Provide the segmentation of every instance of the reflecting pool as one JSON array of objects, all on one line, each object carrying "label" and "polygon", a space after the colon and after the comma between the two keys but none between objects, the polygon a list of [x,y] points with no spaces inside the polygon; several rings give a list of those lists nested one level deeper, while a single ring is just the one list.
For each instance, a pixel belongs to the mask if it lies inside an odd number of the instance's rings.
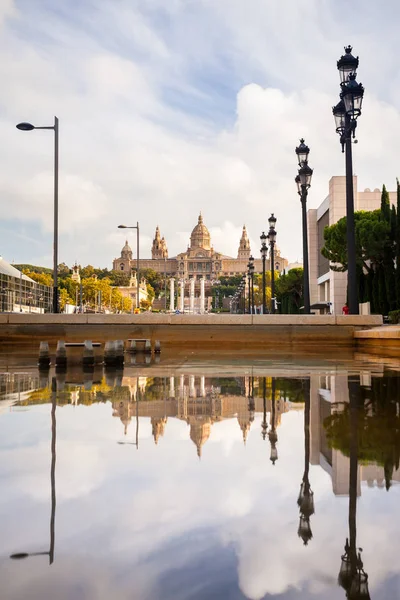
[{"label": "reflecting pool", "polygon": [[33,362],[2,357],[0,364],[0,599],[61,600],[196,599],[336,599],[351,598],[400,599],[400,361],[361,355],[325,361],[294,357],[277,360],[253,358],[224,360],[209,356],[202,359],[136,361],[120,371],[91,370],[39,371]]}]

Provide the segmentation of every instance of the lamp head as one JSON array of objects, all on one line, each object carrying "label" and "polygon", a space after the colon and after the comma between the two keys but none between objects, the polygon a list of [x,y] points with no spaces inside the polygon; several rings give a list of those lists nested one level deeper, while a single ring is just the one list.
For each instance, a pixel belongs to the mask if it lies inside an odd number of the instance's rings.
[{"label": "lamp head", "polygon": [[345,49],[345,53],[337,62],[337,67],[339,71],[340,75],[341,83],[344,83],[348,81],[350,74],[355,74],[357,70],[359,63],[359,57],[354,57],[351,53],[353,47],[349,45],[343,49]]},{"label": "lamp head", "polygon": [[23,131],[30,131],[36,128],[35,127],[35,126],[30,123],[26,122],[23,122],[16,125],[16,128]]},{"label": "lamp head", "polygon": [[300,145],[296,147],[295,151],[297,155],[298,159],[298,163],[300,167],[307,163],[310,150],[308,146],[305,143],[304,139],[302,137],[300,140]]}]

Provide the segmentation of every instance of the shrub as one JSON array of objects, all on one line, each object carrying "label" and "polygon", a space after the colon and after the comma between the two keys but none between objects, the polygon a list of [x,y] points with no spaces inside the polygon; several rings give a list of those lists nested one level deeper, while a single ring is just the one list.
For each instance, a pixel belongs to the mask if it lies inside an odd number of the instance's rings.
[{"label": "shrub", "polygon": [[391,311],[388,313],[389,321],[392,324],[399,324],[400,322],[400,309]]}]

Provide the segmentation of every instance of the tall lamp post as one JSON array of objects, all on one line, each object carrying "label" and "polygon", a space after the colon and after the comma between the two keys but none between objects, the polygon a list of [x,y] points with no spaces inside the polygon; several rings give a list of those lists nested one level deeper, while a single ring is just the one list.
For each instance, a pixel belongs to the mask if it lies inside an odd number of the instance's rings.
[{"label": "tall lamp post", "polygon": [[356,257],[355,232],[353,180],[352,149],[351,144],[354,137],[357,124],[357,119],[361,114],[361,110],[364,91],[364,87],[356,82],[356,76],[359,60],[351,54],[352,46],[346,46],[344,55],[336,62],[340,74],[341,84],[340,102],[333,109],[337,133],[339,134],[343,152],[345,152],[346,178],[346,219],[347,227],[346,231],[347,243],[348,289],[349,314],[358,314],[359,310],[357,286]]},{"label": "tall lamp post", "polygon": [[298,160],[299,169],[295,180],[300,198],[302,207],[302,221],[303,243],[303,282],[304,314],[310,314],[310,300],[309,277],[308,242],[307,211],[307,201],[308,191],[311,186],[311,182],[313,171],[308,164],[308,155],[310,151],[309,147],[304,143],[304,139],[301,137],[299,146],[295,150]]},{"label": "tall lamp post", "polygon": [[16,125],[17,129],[24,131],[30,131],[35,129],[40,130],[54,130],[54,230],[53,253],[53,313],[59,313],[58,290],[58,195],[59,163],[59,121],[57,117],[54,117],[54,126],[35,126],[30,123],[23,122]]},{"label": "tall lamp post", "polygon": [[249,288],[249,313],[252,314],[254,310],[254,257],[250,255],[249,260],[248,266]]},{"label": "tall lamp post", "polygon": [[276,233],[277,233],[275,228],[276,224],[276,218],[273,213],[268,220],[269,224],[269,230],[267,238],[269,242],[270,248],[270,256],[271,278],[271,311],[274,315],[275,311],[275,273],[274,254],[274,250],[276,238]]},{"label": "tall lamp post", "polygon": [[140,289],[139,278],[139,224],[138,221],[136,226],[131,226],[119,225],[118,228],[123,229],[129,228],[130,229],[136,229],[137,231],[137,285],[136,304],[136,308],[140,308],[140,304],[139,293]]},{"label": "tall lamp post", "polygon": [[247,270],[248,288],[248,313],[251,314],[251,266],[250,261],[247,265],[248,271]]},{"label": "tall lamp post", "polygon": [[261,241],[261,248],[260,250],[262,258],[262,288],[263,286],[262,294],[263,310],[263,314],[266,314],[266,285],[265,274],[266,260],[268,249],[266,242],[267,236],[263,231],[260,237]]}]

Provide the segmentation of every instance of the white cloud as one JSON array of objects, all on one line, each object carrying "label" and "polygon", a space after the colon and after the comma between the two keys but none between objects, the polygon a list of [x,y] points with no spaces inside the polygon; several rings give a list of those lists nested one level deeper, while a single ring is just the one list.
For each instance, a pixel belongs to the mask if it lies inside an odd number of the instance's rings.
[{"label": "white cloud", "polygon": [[[141,256],[150,256],[150,243],[157,223],[166,239],[171,256],[186,249],[187,239],[201,209],[215,249],[236,257],[242,225],[247,225],[254,255],[258,256],[259,238],[271,211],[277,215],[278,244],[283,255],[293,260],[301,256],[301,213],[293,177],[296,173],[295,146],[302,135],[311,147],[310,162],[315,171],[308,206],[315,207],[327,196],[329,176],[344,173],[344,163],[330,111],[338,96],[338,77],[335,63],[343,46],[343,38],[350,35],[360,56],[360,78],[366,86],[365,108],[359,124],[359,144],[354,147],[354,161],[360,189],[380,187],[384,181],[393,190],[397,173],[395,142],[400,132],[399,79],[392,76],[392,63],[383,59],[381,41],[373,23],[378,17],[391,32],[390,11],[385,15],[371,7],[358,14],[358,31],[353,34],[337,15],[342,12],[332,0],[312,0],[304,6],[291,0],[199,2],[195,3],[158,1],[109,3],[86,0],[78,12],[48,11],[34,3],[18,15],[18,26],[12,29],[7,18],[19,3],[1,3],[0,76],[5,84],[0,102],[1,165],[0,212],[21,235],[34,221],[51,246],[53,149],[51,132],[18,133],[14,124],[22,120],[51,125],[54,113],[60,118],[60,261],[110,265],[121,249],[112,230],[120,221],[140,221],[142,235]],[[30,246],[21,242],[17,251],[10,240],[1,253],[22,262],[29,262]],[[386,58],[394,47],[389,36],[384,52]]]}]

